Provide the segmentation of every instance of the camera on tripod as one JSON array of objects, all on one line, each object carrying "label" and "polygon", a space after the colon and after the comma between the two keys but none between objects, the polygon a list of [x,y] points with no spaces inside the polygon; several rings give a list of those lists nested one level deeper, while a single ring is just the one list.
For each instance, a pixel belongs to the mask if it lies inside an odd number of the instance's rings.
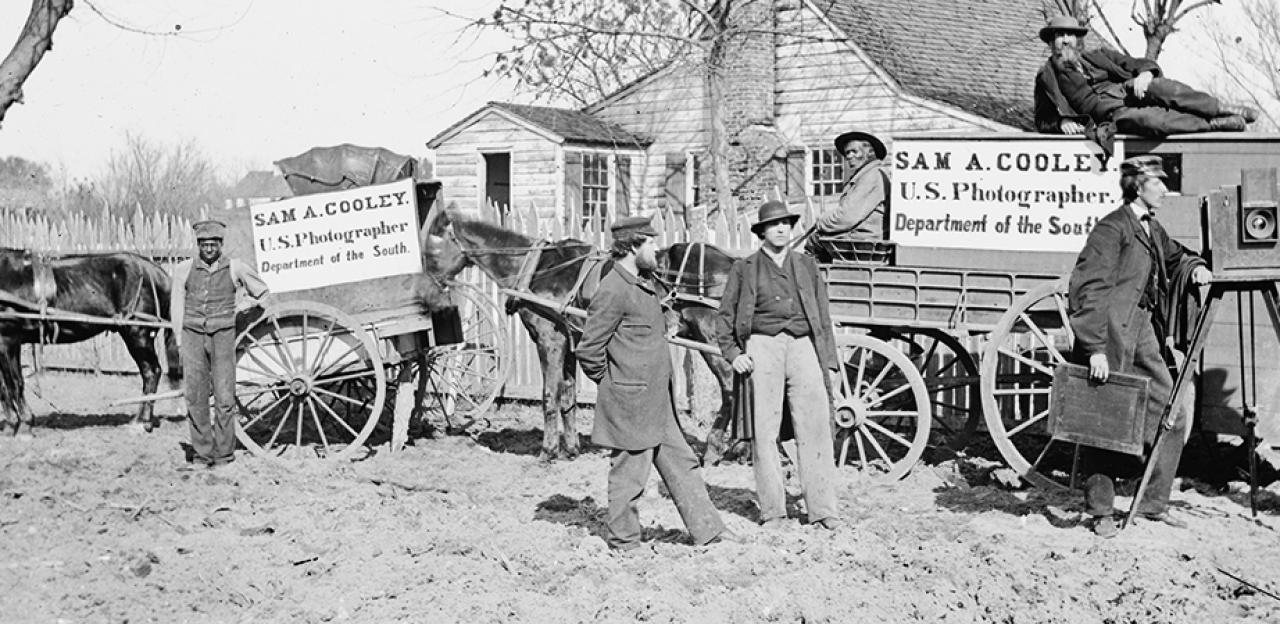
[{"label": "camera on tripod", "polygon": [[1204,250],[1217,279],[1280,280],[1280,204],[1277,200],[1277,170],[1273,169],[1243,169],[1240,186],[1228,186],[1211,192],[1205,199],[1203,221]]}]

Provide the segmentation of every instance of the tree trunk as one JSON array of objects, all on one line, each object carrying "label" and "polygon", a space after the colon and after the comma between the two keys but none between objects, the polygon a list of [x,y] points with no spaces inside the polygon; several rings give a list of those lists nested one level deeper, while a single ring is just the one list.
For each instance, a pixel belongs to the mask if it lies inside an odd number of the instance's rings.
[{"label": "tree trunk", "polygon": [[1153,61],[1157,60],[1162,50],[1164,43],[1167,38],[1174,30],[1173,26],[1162,22],[1148,27],[1145,37],[1146,41],[1146,47],[1144,57]]},{"label": "tree trunk", "polygon": [[14,103],[23,101],[22,86],[38,64],[46,52],[52,48],[52,36],[60,20],[70,12],[73,6],[73,0],[32,0],[32,6],[27,20],[19,37],[12,50],[0,65],[0,122],[2,122],[7,111]]},{"label": "tree trunk", "polygon": [[710,152],[716,200],[714,210],[722,210],[731,223],[737,216],[733,197],[732,186],[729,168],[730,162],[726,126],[726,111],[723,76],[714,64],[709,72],[710,116]]}]

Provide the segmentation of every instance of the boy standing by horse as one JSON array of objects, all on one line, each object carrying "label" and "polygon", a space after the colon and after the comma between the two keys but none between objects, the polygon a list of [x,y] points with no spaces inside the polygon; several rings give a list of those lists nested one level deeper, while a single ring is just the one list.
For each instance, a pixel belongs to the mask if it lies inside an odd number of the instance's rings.
[{"label": "boy standing by horse", "polygon": [[[235,349],[237,301],[245,300],[244,308],[259,304],[268,293],[266,284],[251,267],[222,253],[222,245],[226,230],[225,223],[207,219],[193,226],[198,244],[198,257],[181,262],[175,269],[171,303],[171,317],[180,346],[185,376],[184,388],[194,460],[209,467],[224,465],[234,460],[236,399],[235,394]],[[215,418],[211,421],[209,411],[210,391],[215,399]]]},{"label": "boy standing by horse", "polygon": [[613,268],[602,280],[590,303],[588,316],[576,353],[584,373],[599,385],[592,438],[595,444],[611,449],[611,466],[608,482],[608,544],[614,549],[627,550],[640,546],[641,528],[636,504],[648,480],[650,466],[656,466],[696,546],[723,540],[735,541],[739,538],[727,530],[712,503],[698,469],[699,463],[676,420],[671,359],[665,337],[665,321],[659,295],[649,278],[641,276],[657,268],[655,231],[647,217],[627,217],[611,225]]}]

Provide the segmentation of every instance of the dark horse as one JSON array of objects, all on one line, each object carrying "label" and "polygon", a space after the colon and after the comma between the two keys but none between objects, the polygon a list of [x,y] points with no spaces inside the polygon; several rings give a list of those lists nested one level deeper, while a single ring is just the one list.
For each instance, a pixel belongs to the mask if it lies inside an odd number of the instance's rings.
[{"label": "dark horse", "polygon": [[[585,309],[598,284],[605,257],[590,244],[572,239],[542,243],[530,237],[489,223],[459,218],[437,209],[429,219],[423,241],[425,277],[422,284],[425,300],[435,300],[448,281],[468,266],[475,265],[503,287],[517,287],[523,272],[528,282],[522,291],[561,305],[537,303],[512,297],[508,304],[508,313],[517,313],[536,346],[543,372],[543,404],[545,424],[541,456],[545,459],[575,457],[579,452],[576,418],[576,359],[572,349],[581,327],[581,320],[564,312],[564,305]],[[733,257],[711,246],[697,244],[684,261],[689,244],[681,243],[659,252],[659,278],[666,277],[678,291],[688,292],[695,300],[676,299],[668,320],[677,322],[678,336],[715,344],[715,310],[709,299],[720,295]],[[709,439],[707,459],[715,460],[723,450],[723,432],[728,423],[732,376],[727,362],[717,355],[703,355],[720,382],[723,406]],[[540,248],[535,267],[525,267],[535,248]]]},{"label": "dark horse", "polygon": [[[156,327],[129,325],[129,321],[163,322],[169,318],[170,280],[165,271],[153,261],[131,253],[92,254],[45,257],[14,249],[0,249],[0,414],[5,424],[12,422],[14,434],[25,420],[30,427],[31,414],[24,395],[25,385],[21,367],[21,346],[25,343],[65,344],[82,341],[106,331],[115,331],[121,335],[142,376],[144,394],[155,393],[161,369],[155,345]],[[119,325],[64,320],[50,321],[4,318],[4,313],[39,313],[43,307],[61,312],[122,321]],[[180,362],[171,332],[166,332],[166,350],[171,379],[180,375]],[[135,418],[150,432],[157,424],[152,403],[142,403]]]}]

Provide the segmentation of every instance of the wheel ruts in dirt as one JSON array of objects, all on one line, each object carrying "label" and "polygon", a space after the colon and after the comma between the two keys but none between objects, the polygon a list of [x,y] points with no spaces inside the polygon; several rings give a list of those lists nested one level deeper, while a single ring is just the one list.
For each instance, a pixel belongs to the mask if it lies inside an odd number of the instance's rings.
[{"label": "wheel ruts in dirt", "polygon": [[839,384],[833,391],[838,465],[851,462],[871,474],[890,479],[902,478],[918,461],[928,443],[932,412],[928,391],[919,371],[909,358],[900,351],[881,340],[865,335],[837,334],[835,338],[840,369]]},{"label": "wheel ruts in dirt", "polygon": [[345,459],[360,451],[382,414],[386,393],[386,372],[374,338],[351,316],[328,305],[306,301],[293,301],[271,306],[237,337],[237,399],[241,413],[236,432],[241,443],[256,455],[274,458],[289,449],[311,448],[316,455],[331,459]]},{"label": "wheel ruts in dirt", "polygon": [[945,445],[955,450],[962,449],[978,429],[982,419],[982,406],[979,390],[979,367],[973,353],[955,336],[939,328],[893,327],[873,330],[872,335],[882,339],[906,354],[923,378],[930,397],[932,412],[931,445]]},{"label": "wheel ruts in dirt", "polygon": [[425,387],[424,411],[442,416],[448,427],[463,429],[486,414],[502,390],[510,367],[511,357],[506,332],[505,315],[493,299],[471,284],[457,283],[449,287],[459,315],[461,333],[457,341],[433,345],[427,350],[424,360],[425,370],[419,372]]},{"label": "wheel ruts in dirt", "polygon": [[981,394],[985,421],[989,434],[1008,466],[1029,482],[1039,487],[1056,488],[1069,484],[1077,449],[1072,443],[1051,440],[1046,428],[1054,370],[1070,356],[1074,338],[1070,328],[1067,304],[1068,276],[1039,286],[1017,299],[1001,318],[984,348],[981,360]]}]

